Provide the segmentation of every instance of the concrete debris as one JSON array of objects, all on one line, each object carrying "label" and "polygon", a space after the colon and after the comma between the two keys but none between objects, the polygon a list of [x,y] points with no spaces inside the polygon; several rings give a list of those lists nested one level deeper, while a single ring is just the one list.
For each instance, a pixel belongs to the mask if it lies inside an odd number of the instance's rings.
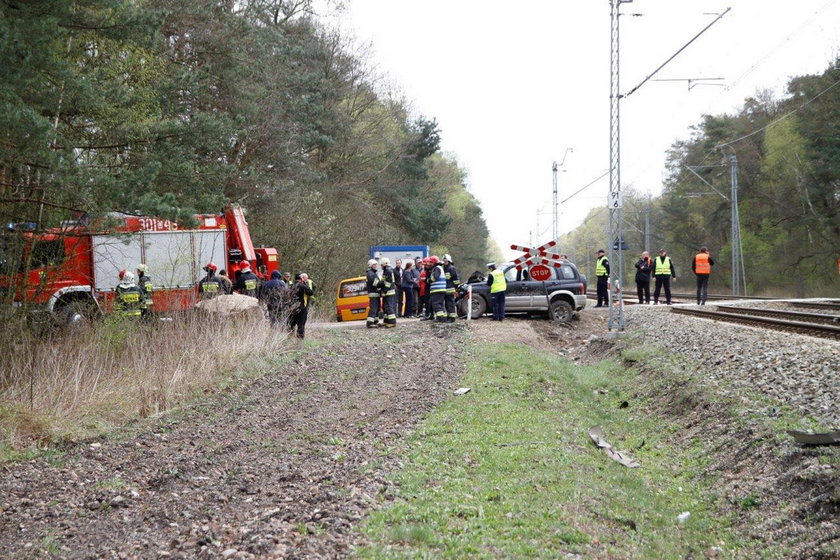
[{"label": "concrete debris", "polygon": [[604,450],[608,457],[621,464],[629,468],[637,468],[641,466],[638,462],[617,450],[608,442],[603,437],[602,430],[600,426],[591,427],[588,433],[590,437],[596,445]]},{"label": "concrete debris", "polygon": [[216,297],[212,299],[200,301],[195,306],[196,309],[212,314],[224,315],[259,314],[261,313],[258,300],[250,296],[238,294],[224,294]]},{"label": "concrete debris", "polygon": [[454,395],[458,396],[463,395],[471,391],[471,388],[467,388],[463,387],[453,391]]},{"label": "concrete debris", "polygon": [[828,432],[820,433],[806,432],[794,430],[787,430],[788,434],[793,437],[796,442],[805,445],[829,445],[840,444],[840,429]]}]

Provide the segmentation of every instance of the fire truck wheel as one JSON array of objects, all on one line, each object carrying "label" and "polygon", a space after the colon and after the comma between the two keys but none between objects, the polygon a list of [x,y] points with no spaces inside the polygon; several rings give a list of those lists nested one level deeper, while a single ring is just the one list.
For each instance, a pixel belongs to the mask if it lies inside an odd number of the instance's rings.
[{"label": "fire truck wheel", "polygon": [[552,320],[563,321],[567,322],[572,320],[574,313],[572,306],[566,301],[557,299],[550,304],[549,316]]},{"label": "fire truck wheel", "polygon": [[79,300],[74,300],[61,307],[58,317],[63,326],[73,330],[80,330],[90,326],[94,314],[92,305],[86,302]]}]

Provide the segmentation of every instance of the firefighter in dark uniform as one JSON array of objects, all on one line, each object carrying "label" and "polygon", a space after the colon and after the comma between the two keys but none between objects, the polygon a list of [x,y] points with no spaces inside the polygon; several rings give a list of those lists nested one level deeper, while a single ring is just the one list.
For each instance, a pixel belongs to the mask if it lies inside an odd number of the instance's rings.
[{"label": "firefighter in dark uniform", "polygon": [[223,281],[216,275],[217,266],[213,263],[209,262],[203,268],[207,275],[199,281],[199,291],[200,299],[204,300],[211,299],[225,292]]},{"label": "firefighter in dark uniform", "polygon": [[396,286],[396,274],[394,270],[390,265],[390,261],[387,257],[383,257],[379,260],[382,266],[382,277],[381,281],[382,299],[384,318],[383,322],[385,328],[392,328],[396,326],[397,297]]},{"label": "firefighter in dark uniform", "polygon": [[446,275],[443,266],[437,256],[432,256],[430,259],[430,268],[428,274],[430,301],[436,324],[447,322],[445,304],[445,299],[447,287]]},{"label": "firefighter in dark uniform", "polygon": [[446,289],[444,299],[444,305],[446,313],[446,318],[447,322],[455,322],[457,315],[455,303],[455,292],[460,283],[457,270],[453,265],[451,256],[448,254],[443,255],[443,265],[446,281]]},{"label": "firefighter in dark uniform", "polygon": [[597,253],[595,274],[597,282],[597,303],[595,307],[609,306],[608,282],[610,274],[610,265],[603,249],[599,249]]},{"label": "firefighter in dark uniform", "polygon": [[124,270],[120,272],[120,282],[115,289],[114,309],[121,317],[132,318],[139,318],[143,315],[144,301],[144,292],[135,282],[135,277],[133,273]]},{"label": "firefighter in dark uniform", "polygon": [[266,314],[272,327],[282,324],[282,314],[283,298],[288,288],[279,270],[274,270],[271,274],[270,280],[261,286],[259,297],[260,301],[265,305]]},{"label": "firefighter in dark uniform", "polygon": [[137,265],[136,269],[137,273],[137,284],[143,293],[143,300],[142,315],[147,318],[150,312],[150,308],[153,304],[153,289],[152,282],[149,276],[146,275],[148,268],[146,264],[141,263]]},{"label": "firefighter in dark uniform", "polygon": [[381,281],[377,273],[378,262],[374,259],[368,260],[368,269],[366,273],[366,287],[369,300],[369,309],[366,324],[367,328],[374,328],[379,327],[379,321],[378,316],[380,308],[381,298],[380,290],[381,288]]},{"label": "firefighter in dark uniform", "polygon": [[259,281],[258,277],[251,271],[250,264],[248,261],[243,261],[240,265],[240,271],[234,290],[241,294],[253,297],[257,297],[257,293]]}]

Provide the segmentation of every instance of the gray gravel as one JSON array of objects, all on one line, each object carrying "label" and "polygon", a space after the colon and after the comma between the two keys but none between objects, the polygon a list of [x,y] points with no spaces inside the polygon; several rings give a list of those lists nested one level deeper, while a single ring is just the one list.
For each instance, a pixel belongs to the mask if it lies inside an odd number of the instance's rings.
[{"label": "gray gravel", "polygon": [[769,398],[771,402],[747,402],[748,408],[769,410],[772,415],[774,405],[782,405],[800,413],[804,428],[814,421],[825,427],[840,428],[840,342],[803,335],[788,333],[670,313],[669,306],[625,306],[627,332],[642,331],[647,342],[661,346],[685,358],[714,384],[722,394],[742,398],[746,395],[756,392]]}]

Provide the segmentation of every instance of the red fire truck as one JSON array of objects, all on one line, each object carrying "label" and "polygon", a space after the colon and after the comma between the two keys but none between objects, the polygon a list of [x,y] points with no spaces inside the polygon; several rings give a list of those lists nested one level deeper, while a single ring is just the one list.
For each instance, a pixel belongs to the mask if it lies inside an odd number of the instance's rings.
[{"label": "red fire truck", "polygon": [[[161,313],[190,309],[197,301],[197,283],[204,275],[203,267],[209,262],[226,269],[232,278],[243,261],[248,261],[254,271],[266,277],[279,268],[279,256],[275,248],[254,247],[243,211],[238,205],[228,205],[221,214],[194,215],[194,225],[185,227],[168,220],[122,214],[113,214],[95,222],[84,220],[65,223],[62,227],[39,232],[14,231],[26,228],[25,224],[10,224],[5,246],[0,246],[0,292],[17,305],[48,312],[60,320],[74,323],[92,314],[111,311],[120,269],[133,271],[140,262],[146,265],[154,287],[152,312]],[[9,242],[16,233],[19,250],[11,250]]]}]

